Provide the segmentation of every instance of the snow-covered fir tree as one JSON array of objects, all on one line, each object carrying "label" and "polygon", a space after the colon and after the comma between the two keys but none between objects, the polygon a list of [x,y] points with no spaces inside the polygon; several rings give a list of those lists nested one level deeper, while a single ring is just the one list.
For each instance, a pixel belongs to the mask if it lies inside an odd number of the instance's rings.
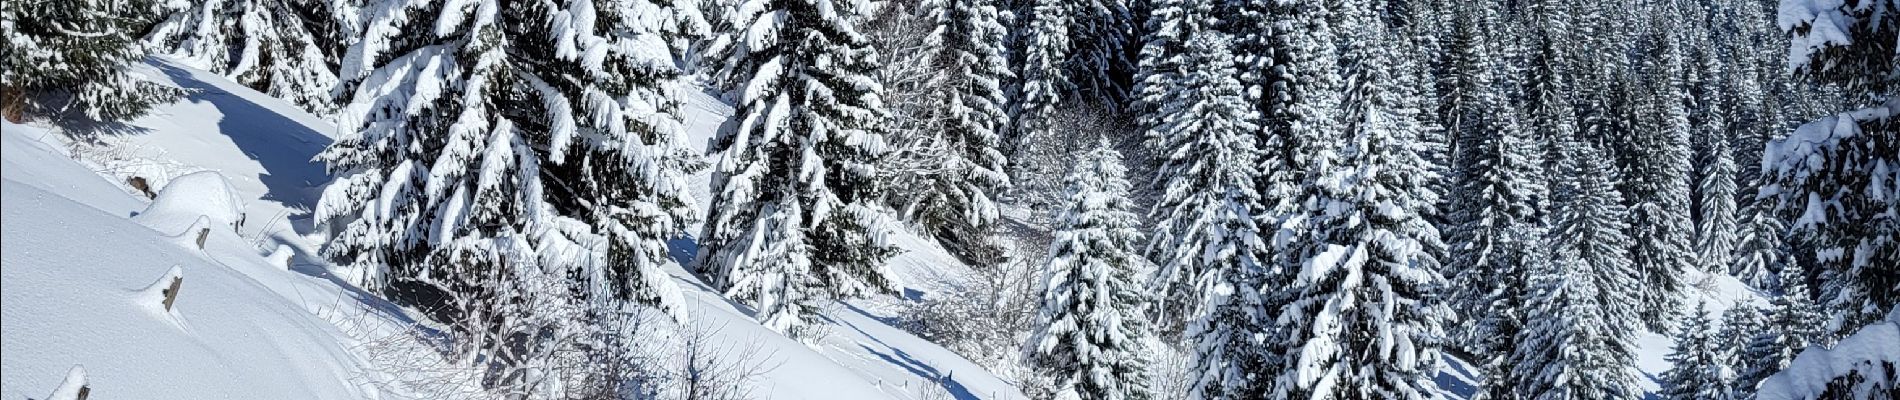
[{"label": "snow-covered fir tree", "polygon": [[1752,395],[1762,380],[1786,368],[1801,351],[1814,344],[1818,344],[1825,334],[1825,318],[1819,306],[1812,300],[1805,271],[1799,264],[1790,264],[1778,273],[1781,294],[1773,299],[1768,314],[1767,329],[1752,336],[1736,362],[1744,366],[1738,372],[1734,385],[1740,394]]},{"label": "snow-covered fir tree", "polygon": [[[1678,38],[1666,28],[1660,28],[1661,33],[1651,34],[1646,68],[1653,73],[1636,110],[1641,114],[1634,129],[1615,142],[1619,147],[1616,152],[1622,177],[1621,186],[1630,207],[1633,244],[1632,259],[1644,273],[1644,294],[1639,301],[1641,315],[1652,331],[1667,331],[1679,304],[1684,285],[1682,274],[1695,266],[1694,227],[1690,212],[1691,160],[1689,145],[1691,133],[1686,86],[1680,73],[1687,64]],[[1674,24],[1663,21],[1659,25],[1671,28]]]},{"label": "snow-covered fir tree", "polygon": [[1698,269],[1708,273],[1721,273],[1730,271],[1735,261],[1739,239],[1736,235],[1741,229],[1737,220],[1735,172],[1737,168],[1730,152],[1726,128],[1701,132],[1707,145],[1704,150],[1703,162],[1698,165],[1700,171],[1697,185],[1698,219],[1695,232]]},{"label": "snow-covered fir tree", "polygon": [[[1739,300],[1723,313],[1719,330],[1715,338],[1717,342],[1715,347],[1720,350],[1724,365],[1731,373],[1732,382],[1739,382],[1739,374],[1745,371],[1748,364],[1745,360],[1745,351],[1750,342],[1759,334],[1769,329],[1769,315],[1751,301]],[[1737,398],[1745,398],[1741,385],[1733,385]]]},{"label": "snow-covered fir tree", "polygon": [[1719,340],[1714,336],[1705,305],[1698,305],[1683,326],[1667,359],[1672,367],[1661,375],[1661,398],[1668,400],[1725,400],[1734,399],[1730,382],[1731,375],[1723,359]]},{"label": "snow-covered fir tree", "polygon": [[1846,323],[1838,325],[1838,333],[1853,332],[1862,324],[1884,318],[1900,301],[1900,195],[1894,194],[1900,163],[1900,124],[1895,124],[1892,116],[1900,112],[1900,74],[1891,43],[1900,27],[1891,16],[1900,13],[1900,3],[1891,0],[1843,1],[1782,0],[1778,23],[1790,36],[1787,64],[1798,78],[1839,87],[1862,108],[1831,115],[1803,124],[1786,137],[1768,143],[1761,170],[1767,181],[1761,192],[1776,198],[1783,214],[1793,216],[1787,227],[1810,238],[1809,255],[1818,262],[1810,267],[1819,270],[1821,302],[1831,310],[1842,313]]},{"label": "snow-covered fir tree", "polygon": [[1453,183],[1446,236],[1450,245],[1447,272],[1452,278],[1449,300],[1467,319],[1461,334],[1466,350],[1479,357],[1483,378],[1478,397],[1498,399],[1509,398],[1512,368],[1509,357],[1522,322],[1525,290],[1528,286],[1526,266],[1543,257],[1540,202],[1544,201],[1546,189],[1542,179],[1542,153],[1517,118],[1516,110],[1508,106],[1508,83],[1501,75],[1501,49],[1486,29],[1500,19],[1490,4],[1463,4],[1457,10],[1451,46],[1457,53],[1450,56],[1454,95],[1440,104],[1442,120],[1453,138]]},{"label": "snow-covered fir tree", "polygon": [[1180,82],[1182,86],[1202,89],[1180,93],[1185,96],[1157,106],[1160,120],[1147,134],[1148,143],[1159,167],[1156,180],[1163,194],[1153,211],[1160,220],[1146,252],[1158,265],[1149,290],[1160,295],[1156,314],[1168,324],[1183,314],[1192,319],[1186,336],[1195,352],[1191,370],[1199,377],[1188,395],[1202,399],[1246,398],[1264,389],[1262,369],[1266,364],[1257,334],[1269,329],[1259,291],[1263,270],[1260,260],[1266,244],[1253,218],[1260,202],[1253,186],[1259,154],[1254,141],[1250,110],[1243,101],[1228,37],[1216,30],[1193,33],[1187,40],[1183,63],[1189,67]]},{"label": "snow-covered fir tree", "polygon": [[0,6],[0,73],[0,114],[10,121],[41,120],[71,121],[83,124],[120,121],[144,115],[152,106],[168,101],[180,94],[176,88],[151,81],[144,73],[132,70],[146,58],[146,49],[138,41],[138,35],[155,21],[159,5],[153,0],[78,0],[74,1],[12,1]]},{"label": "snow-covered fir tree", "polygon": [[1396,43],[1378,16],[1378,1],[1349,2],[1342,9],[1343,30],[1357,33],[1344,49],[1343,66],[1347,75],[1339,122],[1342,129],[1337,164],[1315,170],[1314,184],[1320,195],[1310,234],[1299,238],[1315,243],[1313,250],[1302,254],[1287,305],[1277,317],[1287,341],[1267,345],[1282,352],[1284,365],[1270,397],[1298,399],[1423,399],[1436,397],[1431,379],[1438,365],[1437,349],[1447,337],[1441,324],[1451,316],[1438,293],[1444,285],[1433,250],[1442,246],[1437,230],[1428,221],[1438,197],[1425,185],[1432,177],[1417,147],[1418,116],[1395,88]]},{"label": "snow-covered fir tree", "polygon": [[1629,238],[1623,218],[1626,211],[1614,186],[1615,173],[1596,146],[1572,137],[1556,137],[1558,166],[1550,228],[1546,242],[1552,258],[1527,265],[1531,287],[1525,301],[1524,329],[1517,333],[1516,347],[1503,364],[1514,365],[1507,376],[1516,383],[1487,384],[1489,398],[1513,398],[1507,392],[1529,399],[1634,399],[1643,395],[1630,371],[1636,355],[1635,333],[1642,325],[1628,305],[1640,294],[1637,272],[1628,259]]},{"label": "snow-covered fir tree", "polygon": [[1587,259],[1571,248],[1556,250],[1557,254],[1550,260],[1533,266],[1525,327],[1516,342],[1517,347],[1511,357],[1516,362],[1511,373],[1519,381],[1511,388],[1520,398],[1542,400],[1639,399],[1643,394],[1630,370],[1633,361],[1634,345],[1629,339],[1629,331],[1610,326],[1611,319],[1606,315]]},{"label": "snow-covered fir tree", "polygon": [[1147,355],[1143,339],[1149,335],[1144,315],[1147,298],[1136,276],[1145,266],[1137,248],[1142,239],[1138,221],[1132,209],[1122,156],[1104,139],[1078,163],[1068,176],[1068,206],[1059,218],[1049,261],[1043,271],[1044,288],[1038,327],[1029,345],[1030,359],[1054,380],[1057,400],[1143,400],[1149,398]]},{"label": "snow-covered fir tree", "polygon": [[[676,311],[679,293],[660,265],[667,260],[665,242],[696,219],[684,178],[702,163],[680,143],[674,88],[679,73],[652,20],[642,18],[664,6],[646,1],[532,3],[505,10],[493,1],[454,8],[423,0],[385,0],[366,5],[364,39],[350,48],[342,67],[348,104],[339,112],[344,135],[317,157],[339,178],[324,191],[315,215],[334,232],[323,252],[333,262],[357,269],[364,285],[379,289],[392,283],[417,282],[460,290],[451,279],[472,279],[488,267],[442,262],[449,252],[500,251],[523,254],[457,256],[488,260],[527,259],[577,279],[577,292],[592,298],[623,298]],[[416,19],[424,13],[441,18]]]},{"label": "snow-covered fir tree", "polygon": [[[1066,62],[1072,50],[1069,31],[1072,10],[1066,5],[1070,2],[1059,0],[1025,0],[1030,4],[1029,15],[1018,17],[1027,21],[1022,41],[1022,59],[1015,74],[1020,80],[1017,96],[1012,103],[1012,126],[1004,141],[1007,158],[1020,160],[1026,158],[1032,144],[1052,136],[1053,123],[1060,107],[1066,104],[1073,87],[1066,69]],[[1010,176],[1023,176],[1021,169],[1012,169]],[[1026,185],[1018,189],[1031,190],[1047,190]],[[1015,163],[1012,168],[1022,167],[1023,163]]]},{"label": "snow-covered fir tree", "polygon": [[898,182],[914,195],[903,204],[905,215],[969,260],[997,252],[986,236],[1000,216],[996,198],[1009,184],[999,133],[1008,126],[1002,84],[1011,75],[1002,50],[1004,34],[996,6],[985,0],[927,0],[921,5],[926,18],[934,27],[923,43],[930,64],[938,68],[926,83],[928,103],[921,108],[922,129],[934,134],[928,146],[937,152],[929,157],[930,172],[918,174],[918,182]]},{"label": "snow-covered fir tree", "polygon": [[[1262,254],[1264,241],[1259,237],[1235,237],[1220,217],[1233,211],[1226,208],[1231,203],[1240,207],[1242,216],[1257,215],[1259,197],[1253,186],[1259,155],[1250,106],[1244,103],[1230,49],[1231,41],[1219,31],[1205,31],[1191,35],[1182,64],[1187,66],[1185,73],[1179,76],[1179,87],[1188,88],[1156,106],[1157,120],[1145,135],[1157,168],[1156,183],[1161,194],[1153,210],[1158,221],[1145,253],[1159,266],[1153,281],[1162,306],[1157,311],[1162,315],[1191,315],[1202,296],[1194,289],[1202,284],[1199,279],[1210,269],[1231,269],[1242,258],[1257,258]],[[1231,249],[1248,254],[1225,258],[1206,257],[1216,249]]]},{"label": "snow-covered fir tree", "polygon": [[1757,289],[1769,289],[1778,287],[1779,283],[1775,281],[1776,272],[1784,268],[1789,256],[1784,236],[1787,230],[1777,215],[1771,198],[1754,201],[1741,211],[1742,220],[1738,222],[1739,235],[1733,261],[1730,265],[1729,274]]},{"label": "snow-covered fir tree", "polygon": [[853,26],[867,4],[848,0],[744,0],[725,12],[735,30],[723,33],[730,48],[722,65],[724,84],[736,93],[738,127],[715,138],[712,149],[717,155],[712,186],[713,195],[694,268],[728,296],[757,310],[759,320],[774,331],[804,338],[820,306],[831,300],[894,291],[896,287],[882,262],[897,252],[885,239],[893,218],[874,201],[877,190],[874,160],[886,149],[878,126],[886,116],[872,71],[878,61],[876,52]]},{"label": "snow-covered fir tree", "polygon": [[146,35],[144,40],[157,49],[194,67],[217,73],[271,96],[287,100],[313,113],[328,113],[333,107],[332,91],[338,82],[335,68],[346,39],[354,35],[343,30],[358,17],[349,3],[333,3],[321,0],[204,0],[200,1],[173,1],[166,5],[169,15]]}]

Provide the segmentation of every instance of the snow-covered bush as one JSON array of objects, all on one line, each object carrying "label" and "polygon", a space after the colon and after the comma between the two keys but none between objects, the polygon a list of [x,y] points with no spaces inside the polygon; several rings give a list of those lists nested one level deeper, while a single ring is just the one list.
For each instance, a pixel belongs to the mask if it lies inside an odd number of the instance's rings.
[{"label": "snow-covered bush", "polygon": [[1889,312],[1884,320],[1868,325],[1829,348],[1811,347],[1796,357],[1787,369],[1768,378],[1762,382],[1755,398],[1759,400],[1868,400],[1900,398],[1900,311]]}]

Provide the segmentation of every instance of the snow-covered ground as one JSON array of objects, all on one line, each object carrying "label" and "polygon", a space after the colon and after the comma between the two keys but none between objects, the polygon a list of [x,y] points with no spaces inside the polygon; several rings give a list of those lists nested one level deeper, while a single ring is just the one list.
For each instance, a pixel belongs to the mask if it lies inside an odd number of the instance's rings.
[{"label": "snow-covered ground", "polygon": [[[437,356],[427,346],[390,346],[389,339],[416,335],[414,314],[355,288],[312,255],[318,246],[307,216],[328,176],[311,158],[331,141],[336,129],[319,118],[208,73],[161,60],[145,67],[148,73],[191,91],[186,97],[130,124],[130,133],[103,138],[104,145],[73,144],[39,127],[8,124],[0,128],[4,141],[4,255],[0,257],[4,320],[0,398],[42,398],[55,390],[73,366],[81,366],[95,398],[192,399],[262,398],[395,399],[423,397],[386,383],[401,381],[403,368]],[[676,264],[669,268],[686,296],[690,320],[683,326],[656,323],[655,338],[679,341],[690,330],[710,331],[709,344],[732,350],[760,374],[750,383],[754,397],[778,399],[893,398],[1018,399],[1022,393],[964,358],[892,326],[891,298],[841,305],[824,318],[829,335],[808,346],[759,327],[745,308],[729,302]],[[939,248],[907,234],[896,241],[909,251],[892,265],[906,282],[928,282],[932,273],[962,267]],[[696,96],[684,108],[698,146],[730,116],[730,108],[709,96]],[[123,182],[126,177],[142,177],[156,190],[199,170],[216,173],[183,179],[197,189],[161,194],[158,208]],[[162,296],[146,290],[176,267],[183,279],[173,310],[163,311]],[[193,226],[202,215],[210,233],[203,251],[197,248]],[[701,184],[694,193],[704,201],[710,193]],[[680,242],[677,251],[691,252],[691,242]],[[240,216],[217,218],[237,207]],[[223,219],[242,219],[235,230]],[[230,188],[226,197],[208,188]]]}]

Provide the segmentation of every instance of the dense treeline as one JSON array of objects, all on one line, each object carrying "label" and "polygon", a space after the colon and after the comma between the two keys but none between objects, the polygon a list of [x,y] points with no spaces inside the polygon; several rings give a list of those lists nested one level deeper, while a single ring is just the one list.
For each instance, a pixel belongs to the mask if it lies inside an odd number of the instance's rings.
[{"label": "dense treeline", "polygon": [[[164,54],[334,118],[343,135],[318,158],[336,176],[314,213],[328,237],[322,254],[365,286],[437,311],[498,392],[559,399],[613,393],[626,377],[597,374],[638,368],[566,368],[631,363],[619,325],[641,308],[687,319],[665,264],[668,240],[691,235],[700,247],[690,268],[778,332],[808,340],[825,304],[900,289],[882,263],[899,252],[885,237],[904,227],[934,238],[980,270],[1036,266],[1044,279],[1013,289],[1040,311],[999,335],[1024,340],[1025,392],[1068,399],[1432,399],[1440,356],[1457,355],[1480,369],[1479,399],[1639,399],[1635,338],[1643,331],[1679,335],[1662,395],[1671,399],[1747,398],[1804,350],[1892,320],[1900,279],[1900,124],[1894,123],[1899,8],[1893,0],[1644,0],[1640,1],[1264,0],[209,0],[164,2],[89,0],[75,2],[15,1],[0,7],[5,33],[5,117],[53,121],[74,129],[138,116],[176,91],[141,79],[135,67],[146,54]],[[736,107],[733,128],[718,133],[704,154],[682,142],[681,91],[718,91]],[[1742,304],[1717,317],[1686,301],[1698,276],[1731,275],[1774,299],[1767,311]],[[1828,386],[1827,397],[1893,393],[1892,381],[1855,374]],[[1147,345],[1188,354],[1184,377],[1150,373]],[[689,175],[710,167],[714,197],[703,216],[686,193]]]}]

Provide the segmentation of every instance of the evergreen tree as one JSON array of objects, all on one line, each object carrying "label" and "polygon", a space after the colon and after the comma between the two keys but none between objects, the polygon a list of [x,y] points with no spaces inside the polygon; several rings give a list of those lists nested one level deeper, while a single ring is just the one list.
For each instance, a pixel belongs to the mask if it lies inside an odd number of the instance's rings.
[{"label": "evergreen tree", "polygon": [[1736,166],[1729,148],[1729,140],[1725,136],[1727,132],[1705,132],[1709,145],[1705,151],[1705,162],[1700,164],[1698,209],[1700,217],[1696,231],[1696,249],[1700,252],[1697,257],[1699,269],[1709,273],[1722,273],[1731,270],[1736,260],[1739,240],[1736,233],[1742,230],[1737,221],[1735,172]]},{"label": "evergreen tree", "polygon": [[1637,128],[1622,136],[1617,153],[1622,178],[1621,187],[1630,206],[1634,245],[1631,254],[1636,265],[1644,271],[1644,294],[1640,299],[1641,315],[1652,331],[1668,331],[1671,316],[1676,310],[1684,284],[1681,275],[1695,265],[1691,247],[1694,227],[1690,212],[1690,166],[1689,141],[1691,133],[1686,90],[1680,73],[1686,64],[1677,38],[1669,31],[1678,27],[1669,22],[1658,22],[1661,33],[1651,35],[1646,68],[1652,75],[1645,95],[1641,98]]},{"label": "evergreen tree", "polygon": [[1518,361],[1511,375],[1521,380],[1512,389],[1523,398],[1539,400],[1640,399],[1644,393],[1635,384],[1635,377],[1628,373],[1633,363],[1634,346],[1627,331],[1610,326],[1611,319],[1604,314],[1589,263],[1572,249],[1562,249],[1551,261],[1538,264],[1532,274],[1525,329],[1520,332],[1512,358]]},{"label": "evergreen tree", "polygon": [[1712,334],[1705,306],[1699,304],[1678,336],[1671,353],[1667,358],[1672,366],[1661,375],[1662,384],[1661,397],[1667,400],[1724,400],[1733,399],[1729,382],[1730,375],[1722,359],[1718,341]]},{"label": "evergreen tree", "polygon": [[[1027,147],[1052,135],[1052,124],[1059,107],[1065,104],[1066,97],[1073,87],[1065,66],[1071,50],[1069,26],[1073,17],[1065,0],[1026,0],[1032,5],[1030,14],[1022,17],[1028,20],[1022,52],[1022,58],[1017,75],[1021,80],[1018,97],[1013,104],[1013,126],[1007,140],[1007,158],[1023,159]],[[1020,172],[1012,171],[1011,176],[1022,176]]]},{"label": "evergreen tree", "polygon": [[724,84],[738,92],[738,127],[716,138],[711,149],[719,154],[712,186],[714,196],[694,267],[714,285],[735,300],[756,308],[759,320],[772,330],[804,338],[818,307],[828,300],[896,290],[882,262],[897,252],[884,238],[889,228],[889,214],[877,206],[874,160],[885,148],[878,126],[885,117],[878,86],[870,75],[878,60],[866,38],[855,31],[854,22],[866,4],[837,0],[745,0],[726,13],[732,27],[745,28],[725,33],[734,49],[724,53]]},{"label": "evergreen tree", "polygon": [[1763,157],[1763,174],[1769,178],[1761,192],[1774,196],[1783,213],[1794,217],[1787,227],[1808,237],[1815,268],[1819,270],[1822,301],[1830,309],[1846,315],[1837,333],[1854,332],[1862,325],[1883,318],[1900,303],[1900,195],[1895,195],[1895,172],[1900,164],[1900,127],[1891,116],[1900,111],[1900,68],[1891,39],[1900,34],[1900,20],[1888,17],[1900,13],[1900,4],[1890,0],[1839,2],[1784,0],[1780,8],[1780,27],[1791,36],[1787,62],[1798,78],[1839,87],[1865,108],[1836,114],[1801,125],[1790,136],[1770,142]]},{"label": "evergreen tree", "polygon": [[1006,162],[1001,151],[999,131],[1008,125],[1001,84],[1010,74],[1001,50],[1004,32],[995,7],[982,0],[930,0],[923,4],[926,18],[936,27],[924,41],[930,64],[941,69],[926,82],[928,102],[921,111],[926,122],[923,129],[937,136],[929,139],[941,154],[932,158],[933,170],[907,189],[917,191],[919,195],[907,198],[905,213],[953,250],[970,259],[992,258],[998,252],[986,237],[1000,216],[994,198],[1011,183],[1004,170]]},{"label": "evergreen tree", "polygon": [[143,62],[146,52],[136,36],[154,22],[157,5],[151,0],[81,0],[77,1],[12,1],[0,6],[0,30],[5,35],[0,42],[0,112],[9,121],[20,122],[30,118],[78,122],[73,128],[89,122],[121,121],[144,115],[151,107],[171,100],[180,93],[177,89],[151,81],[131,68]]},{"label": "evergreen tree", "polygon": [[1146,296],[1135,279],[1143,263],[1135,247],[1141,239],[1136,216],[1132,213],[1121,155],[1104,138],[1067,176],[1069,205],[1061,217],[1043,279],[1045,284],[1038,330],[1031,339],[1030,358],[1055,378],[1057,398],[1079,400],[1150,399],[1142,338],[1149,335],[1142,315]]},{"label": "evergreen tree", "polygon": [[1457,52],[1450,61],[1454,94],[1441,103],[1441,118],[1453,137],[1454,181],[1447,233],[1451,243],[1449,268],[1452,279],[1449,301],[1469,319],[1462,334],[1468,351],[1478,356],[1484,378],[1477,397],[1498,399],[1511,397],[1512,367],[1509,358],[1522,323],[1525,291],[1529,284],[1525,267],[1542,257],[1540,209],[1546,190],[1540,178],[1543,162],[1531,137],[1518,122],[1515,112],[1508,104],[1507,82],[1497,74],[1503,69],[1500,51],[1483,27],[1496,26],[1498,19],[1490,5],[1466,4],[1459,9],[1450,46]]},{"label": "evergreen tree", "polygon": [[1271,397],[1302,399],[1422,399],[1435,397],[1430,380],[1438,364],[1437,349],[1446,337],[1441,325],[1450,312],[1438,299],[1443,283],[1433,249],[1443,246],[1434,227],[1427,221],[1437,197],[1426,188],[1431,174],[1417,148],[1418,117],[1394,88],[1395,45],[1377,16],[1376,2],[1351,2],[1341,17],[1347,30],[1358,33],[1345,49],[1346,89],[1340,121],[1343,131],[1338,164],[1314,171],[1319,212],[1313,215],[1314,234],[1301,238],[1316,243],[1313,251],[1303,254],[1287,305],[1278,317],[1287,340],[1278,344],[1285,352],[1283,369]]},{"label": "evergreen tree", "polygon": [[1783,269],[1787,259],[1787,249],[1783,237],[1785,229],[1780,220],[1774,213],[1774,206],[1771,199],[1763,199],[1752,202],[1749,207],[1742,210],[1742,214],[1746,219],[1739,222],[1741,236],[1737,238],[1737,247],[1734,260],[1729,273],[1753,287],[1760,289],[1769,289],[1779,286],[1774,281],[1776,271]]},{"label": "evergreen tree", "polygon": [[1778,274],[1782,293],[1771,301],[1766,329],[1753,336],[1741,353],[1739,363],[1746,366],[1740,370],[1734,385],[1740,394],[1751,395],[1763,380],[1787,367],[1800,352],[1811,345],[1818,343],[1824,333],[1825,317],[1810,296],[1804,269],[1797,263],[1786,265]]},{"label": "evergreen tree", "polygon": [[186,2],[172,2],[168,7],[169,16],[146,35],[146,42],[194,67],[221,74],[237,82],[269,95],[289,101],[313,113],[327,113],[333,109],[332,92],[337,83],[336,66],[346,37],[340,15],[355,10],[332,9],[332,5],[319,0],[205,0]]},{"label": "evergreen tree", "polygon": [[[632,6],[577,0],[560,5],[538,2],[505,11],[492,2],[451,8],[426,0],[388,0],[367,6],[365,37],[345,56],[343,92],[352,100],[340,113],[343,136],[318,156],[339,179],[324,190],[315,217],[334,231],[323,252],[333,262],[363,271],[362,282],[373,289],[410,282],[449,291],[500,289],[466,287],[490,269],[531,263],[576,279],[574,292],[593,299],[623,298],[677,312],[678,291],[660,265],[668,261],[665,242],[697,219],[684,180],[701,162],[681,144],[674,92],[679,74],[671,54],[652,40],[657,29]],[[409,13],[431,13],[442,17],[416,21]]]},{"label": "evergreen tree", "polygon": [[1193,33],[1186,46],[1189,71],[1181,78],[1183,87],[1201,88],[1161,106],[1159,123],[1147,136],[1160,168],[1156,177],[1163,193],[1154,211],[1161,220],[1146,252],[1160,265],[1152,284],[1163,295],[1158,315],[1193,315],[1187,338],[1196,348],[1190,371],[1200,371],[1190,395],[1202,399],[1243,399],[1264,390],[1262,368],[1266,365],[1258,335],[1268,327],[1259,292],[1262,267],[1259,260],[1266,244],[1252,217],[1259,199],[1252,185],[1258,156],[1249,107],[1243,103],[1227,36],[1214,30]]},{"label": "evergreen tree", "polygon": [[[1159,121],[1145,135],[1158,165],[1156,179],[1161,193],[1153,213],[1160,219],[1145,252],[1160,267],[1153,281],[1164,305],[1158,310],[1162,315],[1188,315],[1196,311],[1190,304],[1201,298],[1194,290],[1207,270],[1230,269],[1238,257],[1257,258],[1265,241],[1258,237],[1232,237],[1220,217],[1228,213],[1227,203],[1237,203],[1243,215],[1254,215],[1260,200],[1252,185],[1259,157],[1250,107],[1243,103],[1227,36],[1212,30],[1193,35],[1185,65],[1190,66],[1179,82],[1182,87],[1190,88],[1158,106]],[[1250,254],[1226,259],[1205,257],[1208,252],[1229,247]]]},{"label": "evergreen tree", "polygon": [[[1615,175],[1595,146],[1577,140],[1558,137],[1559,178],[1553,194],[1552,228],[1546,241],[1554,255],[1550,261],[1532,264],[1524,330],[1519,333],[1509,364],[1515,365],[1509,375],[1516,383],[1486,386],[1514,388],[1516,394],[1529,399],[1634,399],[1643,395],[1630,371],[1635,355],[1634,333],[1642,325],[1628,304],[1639,295],[1638,275],[1628,258],[1629,241],[1621,197],[1613,186]],[[1511,398],[1502,393],[1491,398]]]},{"label": "evergreen tree", "polygon": [[[1761,308],[1746,300],[1738,300],[1725,312],[1716,339],[1716,348],[1720,350],[1724,364],[1739,382],[1739,373],[1746,371],[1745,350],[1756,335],[1768,329],[1769,319]],[[1736,384],[1736,398],[1745,398],[1741,395],[1748,393]]]}]

